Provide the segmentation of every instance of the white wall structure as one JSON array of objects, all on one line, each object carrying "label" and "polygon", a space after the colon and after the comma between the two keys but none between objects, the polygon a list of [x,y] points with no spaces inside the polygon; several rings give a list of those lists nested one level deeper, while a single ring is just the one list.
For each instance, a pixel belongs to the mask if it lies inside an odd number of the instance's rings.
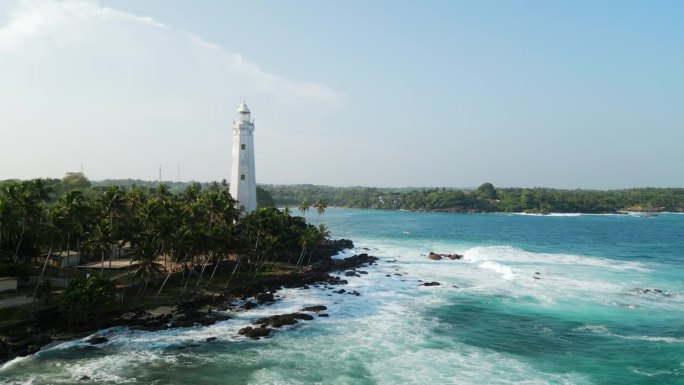
[{"label": "white wall structure", "polygon": [[18,278],[10,277],[0,277],[0,292],[9,291],[16,291],[18,287]]},{"label": "white wall structure", "polygon": [[251,119],[250,111],[244,100],[239,106],[233,126],[233,136],[232,159],[230,186],[229,190],[232,197],[238,201],[237,205],[243,215],[256,210],[257,206],[256,186],[254,152],[254,123]]}]

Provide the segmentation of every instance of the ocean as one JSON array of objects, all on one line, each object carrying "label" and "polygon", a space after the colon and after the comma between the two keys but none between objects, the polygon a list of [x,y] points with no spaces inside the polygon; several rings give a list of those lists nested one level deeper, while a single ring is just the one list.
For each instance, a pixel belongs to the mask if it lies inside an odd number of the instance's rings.
[{"label": "ocean", "polygon": [[[281,290],[279,302],[244,312],[230,313],[235,318],[209,326],[150,332],[116,328],[100,331],[110,342],[93,347],[78,339],[53,346],[29,357],[14,359],[0,368],[0,384],[74,384],[87,375],[93,384],[684,384],[684,215],[664,213],[650,219],[634,215],[586,215],[448,214],[329,208],[322,217],[313,212],[306,215],[310,222],[327,224],[334,238],[351,238],[357,247],[346,255],[364,252],[381,258],[376,266],[360,269],[369,273],[347,278],[346,292],[358,291],[360,296],[334,293],[325,287]],[[254,341],[238,336],[237,331],[258,317],[296,311],[308,305],[326,305],[328,315],[275,331],[269,338]],[[429,260],[428,252],[464,254],[462,260]],[[204,342],[208,337],[218,337],[213,343]],[[420,286],[435,281],[439,286]]]}]

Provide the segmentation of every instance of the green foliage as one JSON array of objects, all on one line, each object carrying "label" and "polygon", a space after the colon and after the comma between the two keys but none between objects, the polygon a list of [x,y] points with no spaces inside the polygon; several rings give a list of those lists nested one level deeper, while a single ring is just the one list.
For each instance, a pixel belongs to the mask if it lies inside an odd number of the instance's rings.
[{"label": "green foliage", "polygon": [[492,200],[497,198],[496,190],[495,190],[494,186],[490,183],[484,183],[478,187],[477,191],[477,195],[479,199],[486,200]]},{"label": "green foliage", "polygon": [[6,258],[0,265],[0,276],[5,277],[17,277],[23,280],[28,280],[30,273],[28,266],[25,264],[13,264]]},{"label": "green foliage", "polygon": [[69,287],[65,292],[61,308],[65,315],[71,322],[80,323],[86,322],[97,317],[110,308],[114,300],[114,285],[108,280],[92,276],[88,278],[79,278],[72,281]]},{"label": "green foliage", "polygon": [[330,206],[362,208],[404,210],[427,210],[457,212],[561,212],[614,213],[622,210],[649,211],[677,211],[684,212],[684,188],[641,188],[603,191],[591,190],[566,190],[543,188],[496,188],[490,183],[484,183],[476,189],[457,189],[445,188],[417,189],[413,188],[397,189],[387,189],[356,187],[337,187],[306,185],[265,185],[261,187],[270,192],[274,199],[276,205],[298,207],[305,212],[309,204],[300,205],[301,202],[324,201]]},{"label": "green foliage", "polygon": [[259,186],[257,186],[257,203],[258,207],[275,207],[275,204],[272,195],[266,190]]},{"label": "green foliage", "polygon": [[90,181],[85,177],[83,173],[77,172],[70,172],[61,180],[62,184],[66,190],[75,189],[84,189],[90,187],[91,185]]},{"label": "green foliage", "polygon": [[303,217],[293,216],[286,210],[280,210],[273,208],[260,208],[241,219],[239,226],[239,231],[241,242],[243,246],[243,253],[258,258],[265,255],[270,260],[286,262],[292,262],[302,258],[303,250],[315,255],[317,245],[330,235],[326,227],[316,227],[307,223]]}]

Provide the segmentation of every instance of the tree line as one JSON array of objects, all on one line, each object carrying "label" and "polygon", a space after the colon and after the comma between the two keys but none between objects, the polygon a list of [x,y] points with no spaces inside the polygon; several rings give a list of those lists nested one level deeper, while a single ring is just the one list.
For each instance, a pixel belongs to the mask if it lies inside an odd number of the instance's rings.
[{"label": "tree line", "polygon": [[41,276],[34,295],[38,295],[43,276],[71,278],[77,275],[76,268],[53,266],[47,256],[75,250],[81,257],[80,264],[97,262],[100,268],[94,272],[100,276],[110,267],[119,249],[130,249],[130,265],[118,284],[135,283],[139,293],[144,293],[152,277],[161,282],[158,290],[160,294],[173,272],[183,271],[182,286],[187,290],[210,284],[222,262],[231,261],[233,268],[228,274],[235,274],[241,264],[255,275],[275,261],[301,266],[314,262],[330,234],[325,226],[314,227],[288,209],[282,211],[272,207],[263,207],[247,215],[241,215],[225,184],[213,183],[203,185],[196,183],[186,184],[180,192],[172,193],[167,185],[161,184],[151,187],[107,185],[93,186],[82,176],[75,178],[68,176],[61,180],[38,179],[22,181],[13,180],[0,182],[0,276]]},{"label": "tree line", "polygon": [[338,187],[307,185],[262,185],[261,187],[271,195],[276,206],[295,206],[304,201],[312,202],[322,200],[331,206],[376,209],[405,210],[422,210],[460,212],[519,212],[542,213],[556,212],[565,213],[577,212],[586,213],[615,213],[621,211],[684,211],[684,188],[637,188],[614,190],[568,190],[536,187],[532,188],[496,188],[490,183],[484,183],[475,189],[431,188],[413,188],[391,189],[360,187]]}]

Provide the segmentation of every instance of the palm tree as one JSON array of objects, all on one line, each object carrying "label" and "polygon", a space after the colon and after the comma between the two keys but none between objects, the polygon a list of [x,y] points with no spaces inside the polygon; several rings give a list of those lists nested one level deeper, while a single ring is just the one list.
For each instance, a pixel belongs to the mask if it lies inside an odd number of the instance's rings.
[{"label": "palm tree", "polygon": [[119,230],[115,222],[115,218],[121,215],[125,207],[125,192],[121,190],[118,186],[114,185],[107,190],[97,199],[97,203],[100,209],[102,215],[108,218],[112,236],[111,239],[109,255],[109,260],[110,270],[114,251],[115,242],[120,238]]},{"label": "palm tree", "polygon": [[112,252],[112,245],[114,241],[112,228],[108,220],[102,219],[101,218],[87,235],[87,248],[93,251],[99,251],[101,255],[101,264],[100,277],[104,269],[104,265],[105,255]]},{"label": "palm tree", "polygon": [[149,278],[155,274],[160,272],[161,265],[156,261],[159,254],[159,243],[155,236],[151,234],[145,234],[138,238],[135,244],[132,245],[132,251],[136,261],[133,279],[138,279],[140,282],[140,289],[144,295],[144,293],[149,282]]},{"label": "palm tree", "polygon": [[[306,229],[300,236],[299,242],[302,248],[302,252],[301,252],[299,260],[297,262],[297,267],[302,263],[304,258],[306,255],[307,251],[310,251],[310,247],[316,243],[317,239],[317,230],[312,226]],[[309,252],[309,263],[310,261],[310,254]]]},{"label": "palm tree", "polygon": [[310,209],[310,205],[309,204],[306,200],[302,202],[299,207],[299,211],[304,215]]},{"label": "palm tree", "polygon": [[56,208],[58,217],[58,223],[62,230],[66,234],[65,243],[61,250],[67,252],[67,277],[70,264],[69,258],[72,242],[72,235],[76,237],[76,249],[80,254],[80,248],[81,238],[85,228],[88,218],[89,208],[86,199],[81,191],[73,190],[61,196],[54,207]]},{"label": "palm tree", "polygon": [[19,231],[20,216],[13,201],[2,195],[0,195],[0,247],[2,247],[4,241],[13,238]]},{"label": "palm tree", "polygon": [[191,228],[186,224],[182,224],[174,233],[171,238],[171,243],[168,249],[173,257],[172,267],[168,269],[168,273],[161,286],[157,294],[159,296],[173,272],[175,271],[173,269],[181,259],[185,260],[190,253],[193,246],[192,241],[193,234]]},{"label": "palm tree", "polygon": [[330,236],[330,232],[327,226],[323,224],[319,224],[317,229],[318,231],[319,238],[320,240],[324,240],[328,238]]},{"label": "palm tree", "polygon": [[323,214],[324,213],[327,206],[324,200],[320,199],[318,199],[314,205],[314,206],[316,209],[319,216]]},{"label": "palm tree", "polygon": [[44,214],[45,203],[53,189],[49,188],[43,179],[34,179],[36,180],[25,181],[18,183],[11,183],[6,188],[5,194],[14,204],[21,219],[21,228],[14,255],[15,262],[22,262],[24,258],[19,256],[19,252],[26,234],[26,230],[34,229],[40,221]]},{"label": "palm tree", "polygon": [[60,233],[59,227],[57,223],[58,222],[59,210],[53,207],[53,208],[49,210],[46,220],[39,227],[40,236],[39,237],[41,246],[38,250],[46,250],[45,258],[39,279],[34,290],[33,297],[33,303],[36,300],[39,287],[42,283],[43,277],[48,263],[51,257],[53,248],[57,238],[59,237]]}]

